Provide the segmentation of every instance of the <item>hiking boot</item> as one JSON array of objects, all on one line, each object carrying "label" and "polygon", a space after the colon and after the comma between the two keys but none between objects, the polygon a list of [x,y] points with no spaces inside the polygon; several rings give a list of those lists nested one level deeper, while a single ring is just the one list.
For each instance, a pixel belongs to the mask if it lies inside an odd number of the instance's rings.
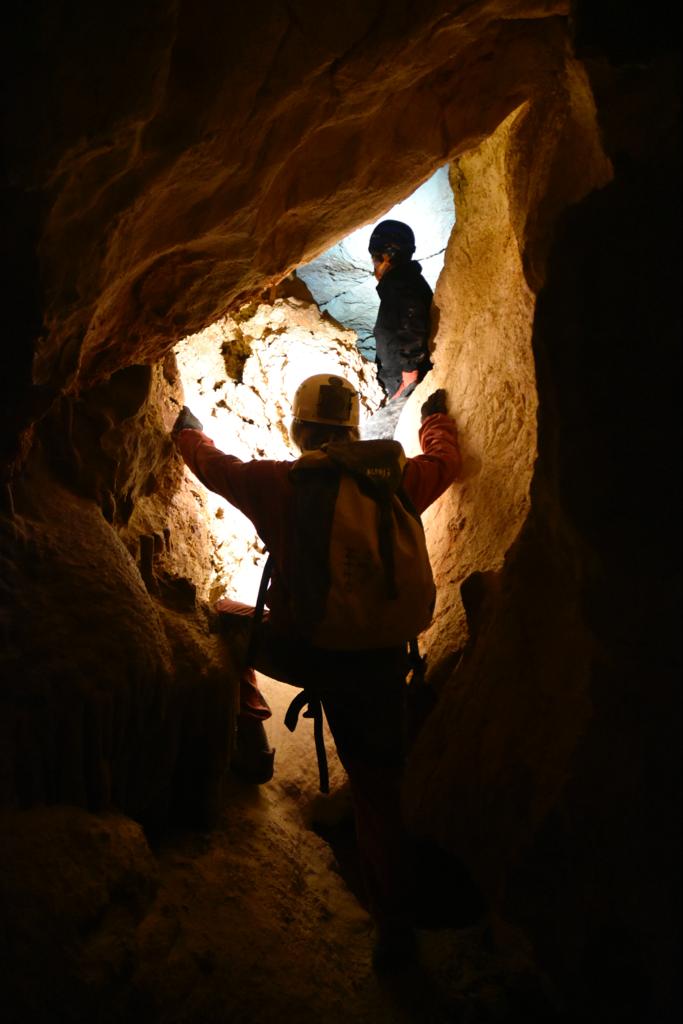
[{"label": "hiking boot", "polygon": [[418,960],[419,952],[415,929],[408,925],[404,925],[391,928],[378,928],[377,936],[372,955],[372,962],[374,970],[378,973],[389,973],[401,971],[415,964]]},{"label": "hiking boot", "polygon": [[230,766],[233,773],[243,782],[258,785],[266,783],[272,779],[274,768],[274,757],[275,751],[270,745],[262,720],[238,716],[235,738],[235,746]]}]

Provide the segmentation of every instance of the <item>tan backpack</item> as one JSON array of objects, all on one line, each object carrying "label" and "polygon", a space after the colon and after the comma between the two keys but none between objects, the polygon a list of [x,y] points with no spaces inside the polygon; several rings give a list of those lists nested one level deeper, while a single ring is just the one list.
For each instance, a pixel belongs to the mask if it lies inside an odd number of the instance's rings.
[{"label": "tan backpack", "polygon": [[358,650],[397,646],[412,639],[430,624],[434,609],[435,588],[420,517],[401,488],[405,456],[399,442],[382,440],[327,444],[323,449],[303,455],[291,468],[290,477],[296,489],[294,554],[295,576],[290,582],[292,617],[303,635],[316,647],[335,650]]}]

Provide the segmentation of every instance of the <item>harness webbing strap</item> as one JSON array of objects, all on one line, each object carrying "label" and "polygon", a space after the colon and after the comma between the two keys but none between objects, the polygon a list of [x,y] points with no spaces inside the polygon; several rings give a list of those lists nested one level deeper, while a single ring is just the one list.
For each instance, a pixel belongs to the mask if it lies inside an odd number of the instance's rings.
[{"label": "harness webbing strap", "polygon": [[307,706],[308,710],[304,713],[304,717],[313,719],[314,731],[314,739],[319,772],[319,788],[322,793],[329,793],[329,777],[328,766],[323,734],[323,726],[322,705],[319,697],[305,689],[296,695],[290,704],[285,715],[284,723],[290,732],[294,731],[297,725],[300,712]]},{"label": "harness webbing strap", "polygon": [[378,543],[384,571],[388,598],[395,599],[399,596],[396,584],[393,538],[393,522],[390,496],[386,493],[377,497],[378,509]]},{"label": "harness webbing strap", "polygon": [[[313,718],[314,730],[314,739],[319,771],[320,791],[329,794],[329,772],[323,734],[323,724],[322,707],[319,697],[304,689],[290,703],[285,716],[285,725],[292,733],[296,727],[301,710],[308,705],[304,717]],[[258,627],[262,621],[266,595],[272,572],[273,554],[269,554],[265,564],[259,588],[253,619],[247,654],[247,664],[251,664],[254,648],[256,644]]]},{"label": "harness webbing strap", "polygon": [[265,599],[269,582],[272,574],[272,566],[273,558],[270,552],[265,564],[259,587],[258,595],[251,626],[250,638],[247,650],[247,664],[251,666],[251,660],[256,642],[256,636],[258,628],[262,620],[265,604]]}]

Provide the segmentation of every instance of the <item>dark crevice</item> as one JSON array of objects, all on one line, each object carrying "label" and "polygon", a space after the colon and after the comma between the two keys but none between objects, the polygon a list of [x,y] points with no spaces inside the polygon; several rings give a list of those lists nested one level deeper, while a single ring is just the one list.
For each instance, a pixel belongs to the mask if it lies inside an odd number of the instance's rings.
[{"label": "dark crevice", "polygon": [[[406,855],[409,876],[405,906],[416,927],[423,929],[455,929],[470,928],[483,923],[487,917],[488,908],[482,892],[459,859],[432,842],[408,836],[406,840]],[[353,816],[349,813],[336,822],[312,821],[311,829],[330,846],[335,858],[337,871],[349,889],[365,909],[369,910],[356,838]]]}]

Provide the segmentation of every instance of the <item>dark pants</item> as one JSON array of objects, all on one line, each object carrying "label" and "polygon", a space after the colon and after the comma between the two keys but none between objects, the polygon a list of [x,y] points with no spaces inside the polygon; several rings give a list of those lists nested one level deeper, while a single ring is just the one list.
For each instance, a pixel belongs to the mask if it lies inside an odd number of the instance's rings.
[{"label": "dark pants", "polygon": [[403,372],[418,371],[418,380],[421,381],[432,366],[430,358],[426,335],[422,338],[414,336],[411,341],[402,339],[388,330],[376,328],[375,336],[376,346],[376,362],[378,378],[386,394],[392,397],[401,384]]},{"label": "dark pants", "polygon": [[[348,776],[353,800],[357,839],[371,913],[381,929],[405,924],[406,865],[400,807],[400,791],[404,759],[404,717],[407,667],[406,652],[401,648],[356,652],[318,650],[275,630],[265,615],[251,656],[252,664],[243,673],[240,694],[240,715],[264,720],[272,714],[257,685],[254,672],[318,693],[342,764]],[[217,604],[217,610],[225,615],[251,616],[254,608],[224,599]]]}]

